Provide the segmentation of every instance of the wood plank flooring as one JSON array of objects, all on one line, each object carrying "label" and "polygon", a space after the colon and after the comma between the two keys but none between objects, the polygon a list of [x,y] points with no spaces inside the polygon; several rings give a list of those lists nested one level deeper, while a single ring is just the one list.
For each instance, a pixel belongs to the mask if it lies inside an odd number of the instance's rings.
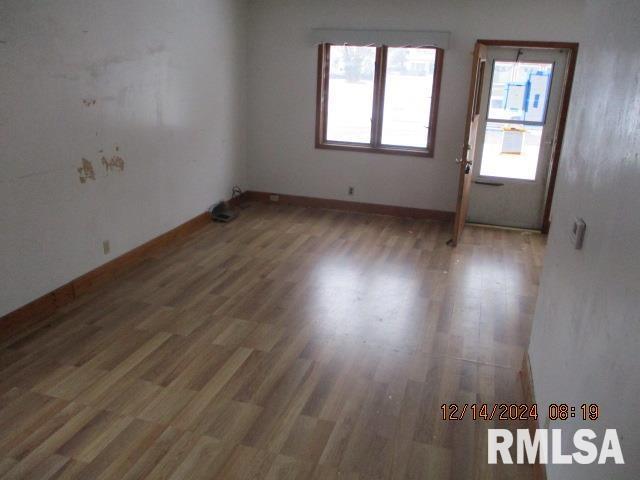
[{"label": "wood plank flooring", "polygon": [[486,464],[486,428],[526,428],[526,422],[442,421],[440,404],[455,402],[523,402],[518,370],[528,341],[545,237],[520,232],[469,227],[456,250],[444,245],[450,234],[449,225],[418,220],[251,203],[232,224],[211,224],[180,245],[163,252],[111,284],[68,305],[44,323],[0,345],[0,477],[8,479],[143,479],[147,478],[296,479],[532,479],[533,469],[525,466],[490,466]]}]

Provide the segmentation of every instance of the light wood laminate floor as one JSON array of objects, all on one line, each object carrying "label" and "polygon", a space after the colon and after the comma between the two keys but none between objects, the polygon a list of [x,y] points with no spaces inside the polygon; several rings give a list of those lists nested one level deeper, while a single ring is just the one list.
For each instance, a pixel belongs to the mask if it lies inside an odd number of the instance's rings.
[{"label": "light wood laminate floor", "polygon": [[444,245],[450,234],[449,225],[408,219],[251,203],[231,225],[211,224],[181,244],[144,263],[125,276],[59,311],[40,327],[4,342],[0,348],[0,477],[46,479],[238,478],[355,479],[532,479],[532,467],[488,466],[486,460],[486,428],[526,428],[526,422],[442,421],[440,405],[445,402],[486,403],[524,401],[518,372],[528,340],[545,238],[522,232],[469,227],[456,250]]}]

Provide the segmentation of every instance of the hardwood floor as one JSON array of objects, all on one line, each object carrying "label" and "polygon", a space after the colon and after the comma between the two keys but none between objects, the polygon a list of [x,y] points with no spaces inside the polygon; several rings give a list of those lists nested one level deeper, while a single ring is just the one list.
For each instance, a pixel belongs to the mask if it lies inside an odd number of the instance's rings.
[{"label": "hardwood floor", "polygon": [[450,234],[449,225],[416,220],[251,203],[234,223],[209,225],[182,244],[148,261],[115,282],[70,304],[38,327],[4,342],[0,349],[0,477],[46,479],[238,478],[361,479],[385,478],[436,479],[525,479],[533,477],[532,467],[486,465],[486,428],[526,428],[526,421],[442,421],[441,403],[523,402],[518,370],[528,341],[545,237],[520,232],[469,227],[456,250],[444,245]]}]

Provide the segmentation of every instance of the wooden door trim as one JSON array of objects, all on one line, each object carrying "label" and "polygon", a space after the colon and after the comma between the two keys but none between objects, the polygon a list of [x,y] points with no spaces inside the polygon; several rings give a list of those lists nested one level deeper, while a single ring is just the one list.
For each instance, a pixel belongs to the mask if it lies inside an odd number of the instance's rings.
[{"label": "wooden door trim", "polygon": [[567,67],[563,87],[558,120],[556,126],[555,140],[553,144],[544,203],[542,233],[548,233],[550,226],[550,220],[551,210],[564,136],[566,129],[566,125],[576,65],[579,43],[571,42],[543,41],[522,41],[481,39],[476,42],[488,47],[558,49],[564,49],[568,50]]},{"label": "wooden door trim", "polygon": [[486,60],[482,60],[481,50],[487,48],[476,41],[473,53],[473,61],[470,80],[467,107],[467,111],[465,119],[465,131],[458,177],[458,187],[456,207],[451,239],[446,244],[456,246],[464,228],[468,203],[468,194],[465,202],[465,189],[468,193],[468,188],[470,180],[467,180],[466,168],[470,146],[470,132],[476,113],[476,107],[480,100],[477,96],[481,94],[479,75],[485,70],[481,66]]}]

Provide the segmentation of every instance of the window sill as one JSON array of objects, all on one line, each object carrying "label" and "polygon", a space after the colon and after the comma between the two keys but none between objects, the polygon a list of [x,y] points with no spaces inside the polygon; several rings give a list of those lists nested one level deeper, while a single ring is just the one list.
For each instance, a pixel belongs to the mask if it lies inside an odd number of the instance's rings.
[{"label": "window sill", "polygon": [[426,158],[433,158],[433,152],[427,149],[420,149],[408,147],[407,148],[399,147],[386,147],[382,146],[376,147],[359,144],[339,143],[321,143],[317,142],[315,146],[318,149],[326,149],[347,151],[365,153],[375,153],[395,155],[414,156]]}]

